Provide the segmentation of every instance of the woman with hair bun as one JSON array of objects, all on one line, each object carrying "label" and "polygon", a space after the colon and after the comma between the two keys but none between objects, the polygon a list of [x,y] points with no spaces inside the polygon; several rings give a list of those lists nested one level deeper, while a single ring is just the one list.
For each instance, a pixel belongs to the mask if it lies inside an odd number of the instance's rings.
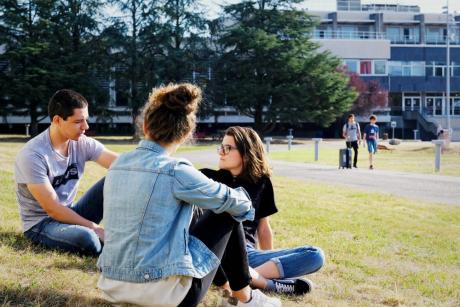
[{"label": "woman with hair bun", "polygon": [[[145,137],[135,150],[122,154],[112,165],[105,180],[104,193],[104,207],[105,245],[97,263],[101,273],[98,285],[107,300],[116,303],[129,303],[145,306],[196,306],[205,295],[220,263],[225,270],[234,295],[237,299],[236,306],[281,306],[280,301],[266,296],[258,290],[252,291],[249,285],[250,279],[244,241],[236,239],[242,232],[241,221],[254,219],[254,211],[247,193],[243,188],[233,189],[209,179],[196,169],[187,160],[170,157],[178,147],[186,141],[195,129],[195,114],[201,99],[201,90],[192,84],[172,84],[154,89],[148,99],[143,111],[143,130]],[[195,224],[191,225],[194,206],[207,209],[205,215]]]}]

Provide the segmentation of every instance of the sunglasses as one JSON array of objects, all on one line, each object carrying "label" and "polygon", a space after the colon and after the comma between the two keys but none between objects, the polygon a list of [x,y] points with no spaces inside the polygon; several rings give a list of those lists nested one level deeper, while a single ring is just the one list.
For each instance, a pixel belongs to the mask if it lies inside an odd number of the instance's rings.
[{"label": "sunglasses", "polygon": [[217,147],[217,151],[220,155],[222,152],[225,156],[226,155],[232,150],[237,149],[237,147],[230,145],[225,144],[221,144],[221,145]]}]

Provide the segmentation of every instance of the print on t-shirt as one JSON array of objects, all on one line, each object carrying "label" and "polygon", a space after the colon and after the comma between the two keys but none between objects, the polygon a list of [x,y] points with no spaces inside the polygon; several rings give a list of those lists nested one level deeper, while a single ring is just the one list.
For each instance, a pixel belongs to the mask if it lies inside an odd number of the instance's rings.
[{"label": "print on t-shirt", "polygon": [[79,180],[77,163],[71,163],[67,168],[64,174],[63,175],[55,176],[53,180],[52,185],[54,189],[57,189],[59,186],[64,185],[70,180]]}]

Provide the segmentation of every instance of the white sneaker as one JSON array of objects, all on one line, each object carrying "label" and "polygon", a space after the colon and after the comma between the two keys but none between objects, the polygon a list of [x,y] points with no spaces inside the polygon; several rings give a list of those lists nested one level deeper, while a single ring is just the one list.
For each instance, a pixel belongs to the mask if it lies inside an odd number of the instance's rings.
[{"label": "white sneaker", "polygon": [[267,296],[259,290],[252,290],[252,296],[250,301],[246,303],[244,303],[233,297],[230,297],[227,301],[227,307],[240,307],[238,306],[245,307],[243,306],[250,307],[281,307],[282,305],[281,301],[277,298],[275,298]]}]

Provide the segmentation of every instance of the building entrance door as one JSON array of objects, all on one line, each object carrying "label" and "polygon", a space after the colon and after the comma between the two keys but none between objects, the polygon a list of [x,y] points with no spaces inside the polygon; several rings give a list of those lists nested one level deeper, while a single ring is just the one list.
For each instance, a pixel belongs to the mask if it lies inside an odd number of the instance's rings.
[{"label": "building entrance door", "polygon": [[444,105],[444,99],[439,97],[440,98],[434,98],[434,115],[438,115],[439,116],[443,115]]},{"label": "building entrance door", "polygon": [[404,111],[419,111],[420,113],[421,107],[421,98],[419,97],[404,97]]}]

